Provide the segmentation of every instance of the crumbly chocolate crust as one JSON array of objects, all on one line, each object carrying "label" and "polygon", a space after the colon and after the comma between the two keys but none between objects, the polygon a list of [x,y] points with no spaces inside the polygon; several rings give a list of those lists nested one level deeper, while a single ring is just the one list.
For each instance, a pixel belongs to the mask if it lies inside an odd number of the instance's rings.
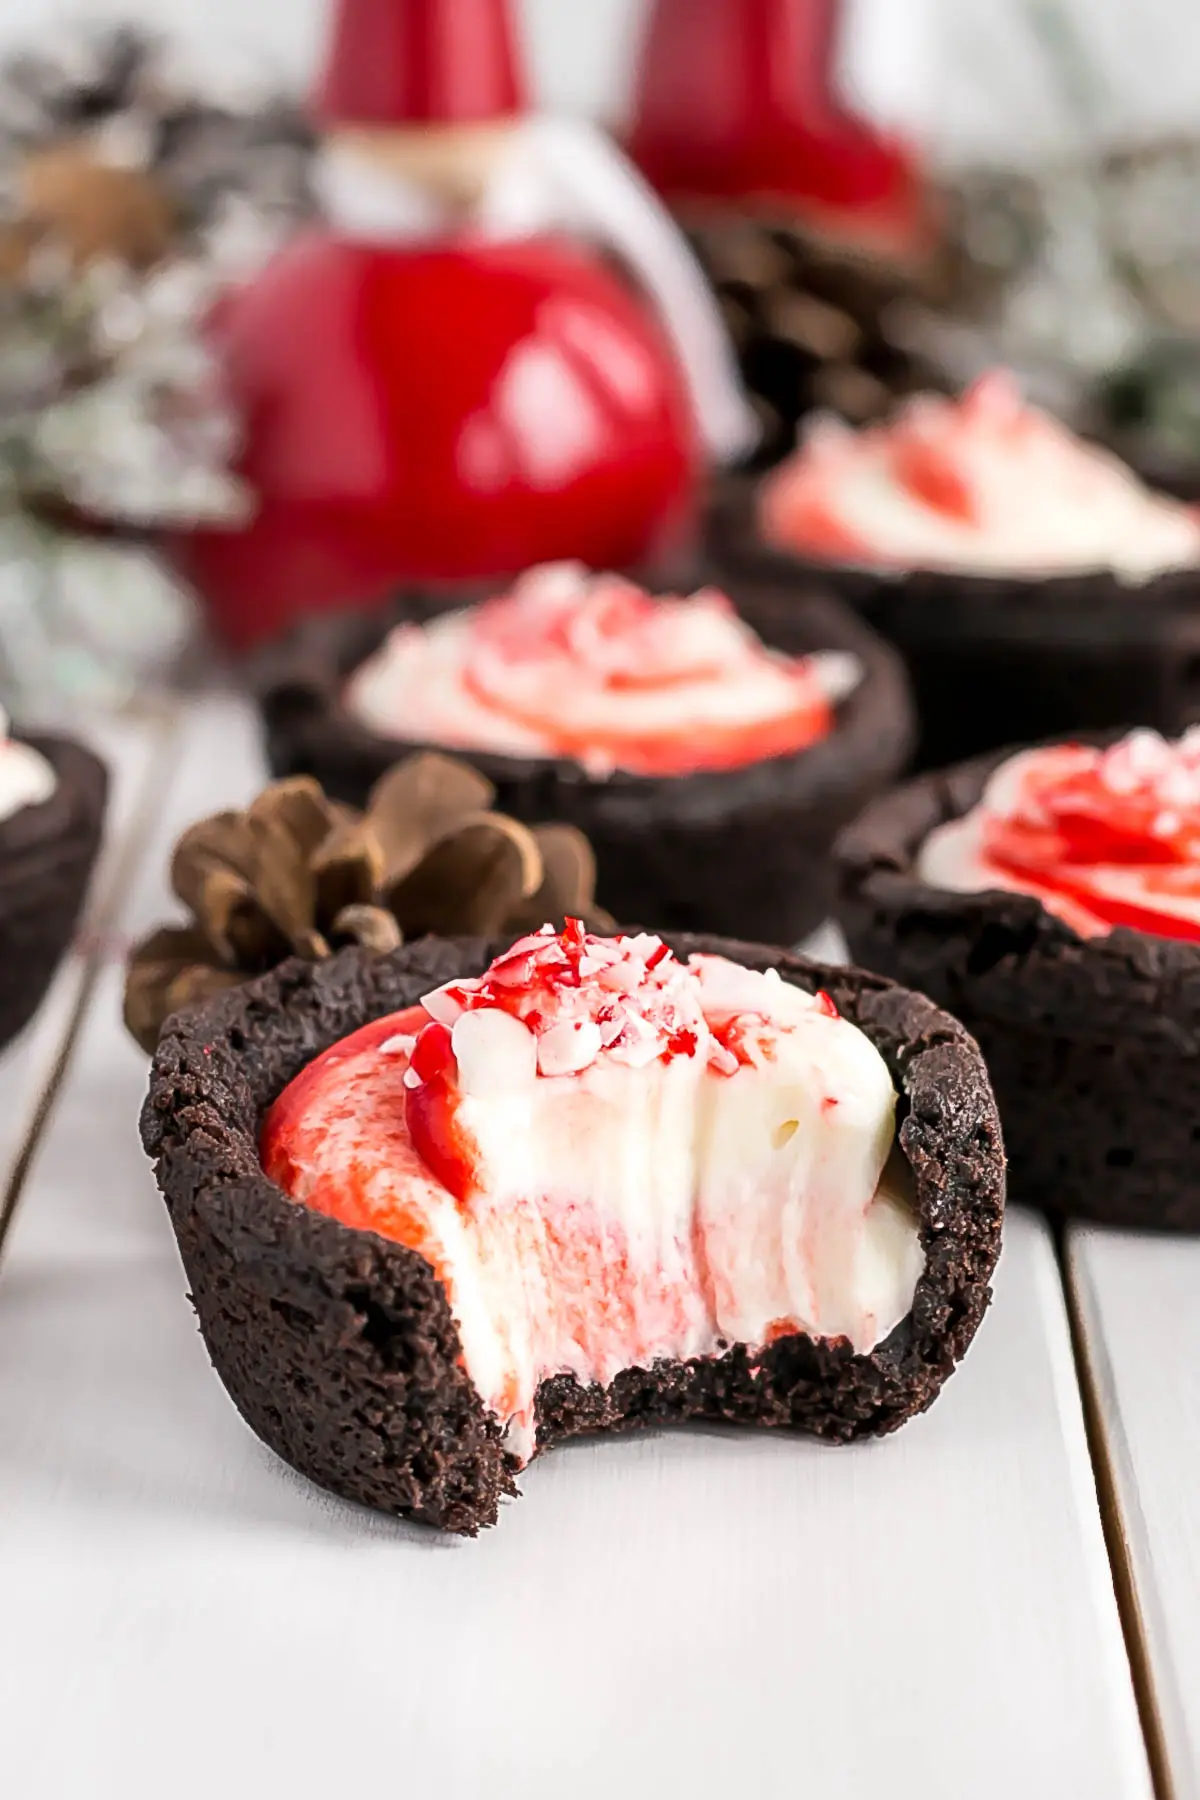
[{"label": "crumbly chocolate crust", "polygon": [[[756,605],[782,597],[786,606],[811,587],[830,589],[903,654],[913,687],[919,721],[916,767],[943,767],[1016,741],[1141,724],[1175,737],[1200,716],[1200,570],[1171,571],[1140,585],[1123,584],[1114,574],[1103,572],[1038,579],[925,571],[888,573],[821,563],[771,547],[760,539],[754,521],[754,487],[743,479],[723,485],[712,513],[711,550],[717,568],[759,577]],[[746,615],[757,630],[772,629],[772,617],[756,610]]]},{"label": "crumbly chocolate crust", "polygon": [[[266,1108],[313,1057],[371,1018],[407,1006],[450,977],[480,973],[502,945],[430,938],[379,959],[354,948],[319,966],[295,962],[169,1022],[159,1043],[141,1130],[169,1209],[203,1334],[214,1366],[246,1421],[286,1462],[348,1499],[469,1535],[497,1519],[499,1501],[517,1490],[498,1430],[460,1364],[458,1335],[443,1288],[419,1254],[369,1232],[352,1230],[289,1199],[263,1175],[257,1137]],[[899,1143],[913,1173],[926,1264],[909,1317],[870,1355],[855,1355],[847,1345],[786,1337],[757,1359],[738,1347],[719,1357],[626,1371],[607,1388],[583,1387],[566,1375],[544,1382],[537,1401],[538,1451],[579,1432],[698,1418],[797,1428],[837,1443],[888,1432],[931,1403],[972,1339],[989,1299],[1004,1206],[1004,1160],[995,1104],[979,1052],[962,1028],[922,998],[860,971],[831,968],[761,946],[676,937],[677,951],[709,950],[758,968],[773,967],[809,991],[822,986],[879,1047],[901,1094]]]},{"label": "crumbly chocolate crust", "polygon": [[30,734],[22,739],[41,752],[54,767],[59,782],[52,797],[40,805],[24,807],[0,823],[0,1047],[8,1043],[33,1016],[69,943],[79,915],[100,840],[107,786],[106,769],[96,757],[71,740]]},{"label": "crumbly chocolate crust", "polygon": [[1029,896],[999,891],[965,894],[936,889],[915,876],[915,859],[930,830],[973,809],[991,772],[1012,751],[915,779],[873,803],[836,845],[839,885],[838,908],[854,957],[931,997],[962,1020],[984,1052],[1003,1120],[1013,1193],[1054,1216],[1157,1229],[1200,1231],[1200,945],[1123,928],[1087,941]]},{"label": "crumbly chocolate crust", "polygon": [[[737,933],[794,944],[827,917],[832,885],[829,852],[835,834],[904,766],[915,726],[900,658],[850,612],[831,599],[816,596],[762,607],[775,621],[762,635],[776,648],[795,654],[822,649],[851,651],[863,664],[864,680],[838,709],[836,729],[828,739],[794,756],[776,758],[743,769],[655,779],[619,772],[595,781],[575,762],[464,753],[496,786],[496,808],[528,824],[563,822],[583,830],[597,855],[599,904],[619,919],[644,921],[658,928]],[[447,604],[426,594],[405,597],[384,617],[315,623],[301,629],[262,666],[261,692],[269,760],[275,775],[312,774],[334,798],[361,806],[377,777],[415,746],[379,736],[353,719],[340,701],[344,681],[398,621],[422,622]],[[732,597],[749,613],[755,583]]]}]

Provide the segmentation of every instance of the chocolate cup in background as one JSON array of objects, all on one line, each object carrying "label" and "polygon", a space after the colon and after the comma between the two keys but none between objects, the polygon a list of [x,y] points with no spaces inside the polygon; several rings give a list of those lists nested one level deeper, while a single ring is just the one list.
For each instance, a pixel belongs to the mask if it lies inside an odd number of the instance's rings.
[{"label": "chocolate cup in background", "polygon": [[0,1048],[9,1043],[34,1015],[69,944],[78,921],[101,838],[108,779],[103,763],[80,745],[62,737],[22,734],[21,740],[42,753],[53,766],[59,782],[53,795],[43,803],[22,808],[0,823]]},{"label": "chocolate cup in background", "polygon": [[1084,939],[1030,896],[996,890],[966,894],[934,888],[914,873],[919,848],[934,828],[968,813],[980,800],[988,776],[1012,751],[1008,749],[946,771],[926,774],[875,800],[836,845],[839,889],[837,909],[854,958],[927,995],[962,1021],[982,1049],[1001,1109],[1013,1197],[1057,1217],[1152,1229],[1200,1231],[1200,945],[1119,927],[1104,937]]},{"label": "chocolate cup in background", "polygon": [[[1028,579],[933,571],[889,572],[826,564],[771,546],[759,536],[755,517],[756,485],[745,479],[723,483],[712,504],[709,547],[715,568],[737,587],[747,574],[770,584],[785,605],[814,587],[833,591],[903,654],[912,683],[919,722],[916,767],[942,767],[1013,742],[1143,724],[1175,737],[1200,718],[1200,569],[1169,572],[1135,587],[1108,573]],[[770,619],[747,614],[755,628],[769,629]]]},{"label": "chocolate cup in background", "polygon": [[[246,1422],[280,1457],[319,1484],[350,1500],[468,1535],[496,1520],[500,1498],[517,1491],[499,1431],[462,1367],[460,1341],[444,1288],[418,1253],[290,1201],[263,1173],[257,1143],[265,1111],[313,1057],[372,1019],[406,1007],[449,978],[480,974],[502,944],[428,938],[382,958],[353,949],[320,966],[295,962],[169,1021],[155,1057],[141,1131],[170,1213],[191,1295],[213,1365]],[[930,1405],[969,1346],[985,1309],[1001,1239],[1005,1167],[994,1101],[979,1051],[962,1029],[924,999],[860,971],[829,967],[762,946],[693,937],[672,939],[675,951],[725,954],[751,968],[773,967],[808,992],[822,987],[879,1048],[899,1090],[898,1143],[911,1169],[926,1264],[908,1317],[869,1355],[854,1354],[847,1343],[788,1336],[757,1357],[736,1346],[724,1355],[625,1371],[607,1389],[559,1375],[541,1384],[536,1403],[538,1451],[582,1432],[701,1419],[793,1428],[838,1443],[890,1432]]]},{"label": "chocolate cup in background", "polygon": [[827,917],[832,891],[830,848],[837,833],[903,767],[915,730],[907,684],[900,658],[851,613],[829,598],[807,595],[799,602],[763,604],[777,623],[763,635],[776,648],[794,654],[820,650],[850,651],[863,665],[860,684],[839,707],[830,737],[800,752],[732,770],[649,778],[619,771],[596,780],[574,761],[506,756],[384,737],[355,720],[342,701],[345,680],[399,621],[421,622],[446,608],[445,601],[410,595],[382,619],[314,623],[300,630],[259,668],[269,763],[275,775],[312,774],[333,797],[362,807],[374,782],[398,759],[419,749],[445,748],[475,764],[495,785],[497,809],[530,824],[564,821],[581,829],[592,842],[598,865],[597,901],[619,920],[661,928],[705,930],[796,944]]}]

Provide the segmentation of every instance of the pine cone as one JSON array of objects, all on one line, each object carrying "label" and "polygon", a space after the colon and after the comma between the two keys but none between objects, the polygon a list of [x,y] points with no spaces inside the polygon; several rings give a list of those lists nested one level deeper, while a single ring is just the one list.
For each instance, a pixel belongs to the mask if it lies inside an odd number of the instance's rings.
[{"label": "pine cone", "polygon": [[762,416],[763,434],[757,461],[769,465],[793,448],[799,421],[813,409],[832,410],[854,424],[864,424],[889,412],[896,400],[934,383],[932,370],[896,342],[891,324],[898,307],[919,286],[915,278],[863,254],[822,242],[795,230],[739,215],[692,231],[691,242],[717,294],[741,362],[743,376]]},{"label": "pine cone", "polygon": [[328,800],[317,782],[305,776],[271,784],[245,812],[225,812],[195,824],[179,839],[171,863],[171,888],[192,914],[192,923],[157,929],[132,951],[127,970],[124,1012],[127,1028],[143,1048],[153,1053],[164,1021],[175,1011],[242,983],[294,954],[318,962],[349,943],[380,953],[399,947],[404,938],[435,931],[445,936],[515,934],[574,916],[601,930],[613,924],[594,904],[595,862],[587,839],[569,825],[546,825],[533,830],[489,810],[495,791],[470,765],[440,755],[422,753],[397,765],[376,785],[365,814]]},{"label": "pine cone", "polygon": [[[81,171],[68,169],[66,186],[52,167],[54,210],[69,207],[73,229],[87,231],[90,214],[120,215],[123,230],[133,231],[135,267],[153,260],[153,249],[166,227],[166,241],[203,250],[239,201],[249,206],[261,225],[264,243],[316,211],[310,176],[318,139],[302,108],[281,92],[239,111],[195,89],[178,45],[168,36],[128,26],[83,26],[66,41],[47,35],[45,47],[0,58],[0,186],[21,190],[29,163],[48,155],[84,165]],[[121,249],[117,240],[98,247]]]},{"label": "pine cone", "polygon": [[29,154],[19,170],[17,185],[20,218],[36,233],[64,246],[73,264],[80,267],[99,258],[116,257],[136,269],[146,269],[161,259],[170,247],[176,224],[172,203],[160,181],[143,170],[108,167],[92,159],[84,145],[66,142]]}]

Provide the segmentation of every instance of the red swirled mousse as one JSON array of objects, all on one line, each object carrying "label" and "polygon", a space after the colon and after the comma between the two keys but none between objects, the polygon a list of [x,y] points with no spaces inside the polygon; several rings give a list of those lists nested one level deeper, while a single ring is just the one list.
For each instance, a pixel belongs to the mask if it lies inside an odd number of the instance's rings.
[{"label": "red swirled mousse", "polygon": [[1150,730],[1136,730],[1106,750],[1070,744],[1021,753],[1004,762],[991,777],[979,805],[969,814],[932,832],[919,853],[918,874],[932,885],[961,892],[1006,889],[1034,895],[1082,936],[1094,938],[1120,925],[1171,938],[1200,941],[1200,728],[1193,728],[1175,743]]},{"label": "red swirled mousse", "polygon": [[402,625],[354,675],[346,688],[346,706],[359,721],[386,736],[461,750],[576,760],[596,778],[621,770],[644,776],[669,776],[740,767],[802,750],[830,734],[836,704],[856,685],[860,672],[854,657],[832,653],[793,658],[771,650],[741,621],[726,596],[708,589],[689,598],[651,595],[621,577],[590,574],[578,565],[552,565],[528,572],[508,594],[420,625]]},{"label": "red swirled mousse", "polygon": [[1193,507],[1151,491],[1121,460],[1075,436],[1065,425],[1024,402],[1012,374],[999,369],[983,376],[957,400],[929,394],[910,399],[888,420],[857,432],[834,418],[817,420],[796,452],[766,479],[759,495],[759,521],[764,537],[776,546],[814,559],[880,570],[937,570],[1032,579],[1107,570],[1134,587],[1169,570],[1200,567],[1200,516]]},{"label": "red swirled mousse", "polygon": [[909,1312],[925,1257],[893,1161],[896,1095],[881,1054],[827,999],[714,955],[678,960],[656,936],[596,938],[575,922],[521,939],[479,978],[453,981],[410,1010],[369,1024],[314,1060],[271,1107],[262,1136],[263,1167],[293,1200],[418,1251],[439,1274],[459,1329],[463,1365],[520,1464],[535,1451],[538,1385],[559,1373],[607,1386],[622,1370],[720,1355],[737,1344],[761,1351],[791,1333],[848,1341],[857,1352],[873,1350]]}]

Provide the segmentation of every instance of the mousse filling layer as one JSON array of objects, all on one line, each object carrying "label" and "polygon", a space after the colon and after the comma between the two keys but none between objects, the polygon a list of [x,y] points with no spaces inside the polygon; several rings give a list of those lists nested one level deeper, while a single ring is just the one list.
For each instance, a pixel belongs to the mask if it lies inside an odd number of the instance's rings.
[{"label": "mousse filling layer", "polygon": [[766,480],[760,494],[760,526],[770,543],[819,559],[868,567],[1038,577],[1106,571],[1134,585],[1171,570],[1200,567],[1200,513],[1179,501],[1153,493],[1117,458],[1078,439],[1065,426],[1022,402],[1012,377],[996,371],[977,382],[957,401],[926,394],[907,402],[890,421],[858,432],[832,418],[818,421],[797,451]]},{"label": "mousse filling layer", "polygon": [[841,653],[793,659],[765,648],[721,594],[708,590],[688,598],[654,597],[616,576],[592,576],[577,565],[555,565],[529,572],[508,595],[418,626],[400,626],[349,681],[344,701],[357,719],[385,735],[452,748],[527,757],[572,758],[600,778],[617,769],[645,775],[672,775],[739,766],[802,750],[830,733],[836,705],[862,678],[856,659]]},{"label": "mousse filling layer", "polygon": [[656,937],[594,939],[574,924],[522,940],[477,980],[451,983],[408,1012],[370,1024],[317,1059],[285,1091],[268,1115],[261,1143],[265,1170],[293,1199],[412,1247],[438,1271],[459,1328],[465,1368],[519,1463],[534,1453],[536,1389],[557,1373],[608,1386],[622,1370],[721,1354],[736,1344],[760,1352],[788,1334],[847,1340],[857,1352],[873,1350],[909,1312],[925,1261],[894,1148],[896,1094],[880,1054],[827,1000],[719,958],[695,957],[682,966]]},{"label": "mousse filling layer", "polygon": [[996,889],[1031,894],[1085,938],[1102,935],[1121,925],[1168,937],[1200,941],[1200,728],[1194,728],[1173,744],[1150,730],[1137,730],[1106,750],[1069,744],[1020,753],[1003,763],[990,778],[979,805],[962,818],[935,829],[923,844],[916,865],[919,878],[945,890],[975,892]]}]

